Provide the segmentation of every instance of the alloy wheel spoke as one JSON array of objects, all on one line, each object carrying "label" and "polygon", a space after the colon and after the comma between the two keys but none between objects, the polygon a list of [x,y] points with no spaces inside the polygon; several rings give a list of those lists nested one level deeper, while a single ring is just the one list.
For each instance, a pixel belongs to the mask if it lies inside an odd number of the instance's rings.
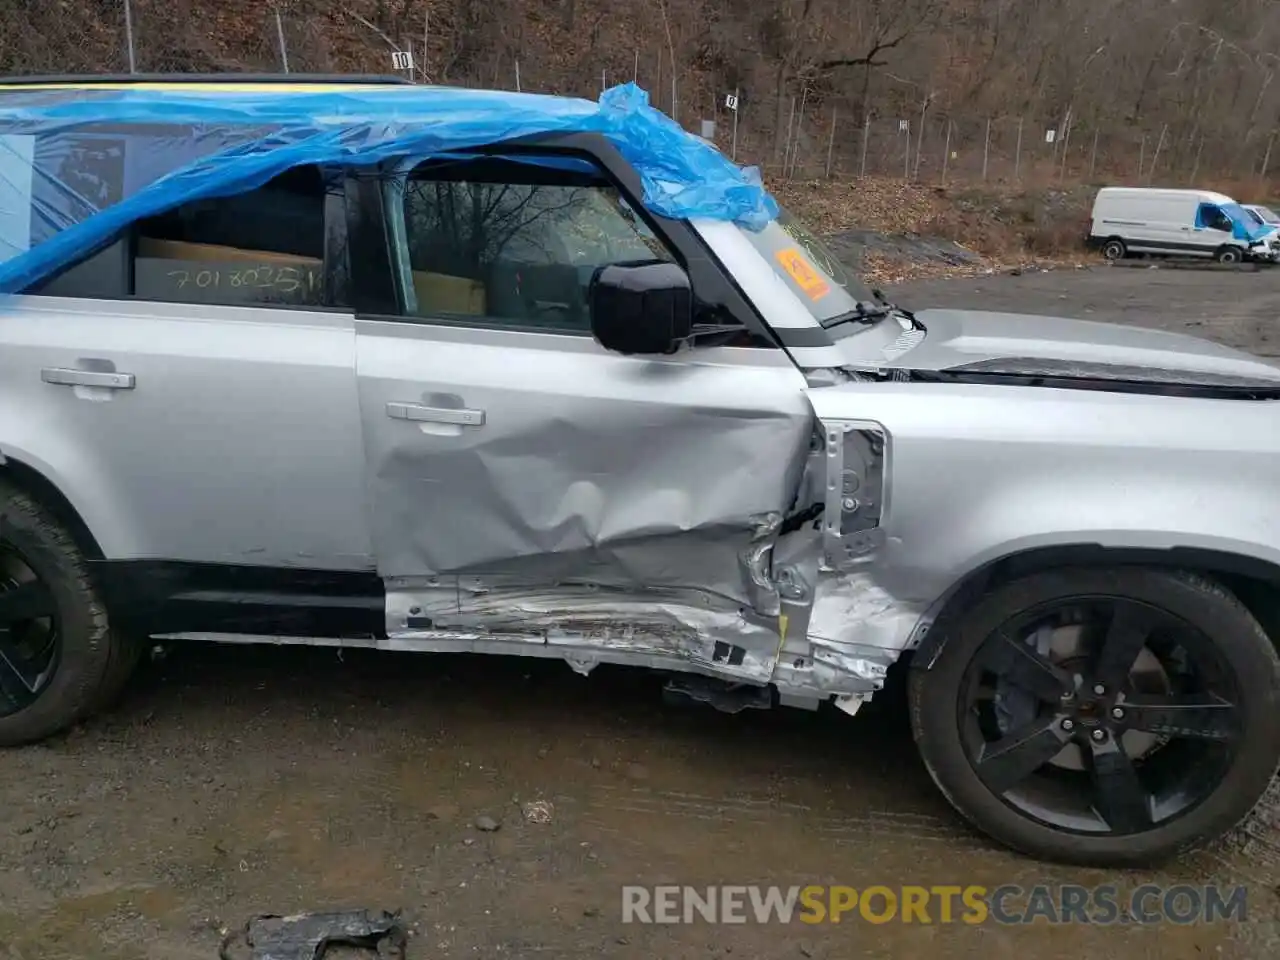
[{"label": "alloy wheel spoke", "polygon": [[994,793],[1002,794],[1024,780],[1059,753],[1067,740],[1067,735],[1062,731],[1060,717],[1053,716],[1039,718],[995,741],[984,744],[976,763],[977,775]]},{"label": "alloy wheel spoke", "polygon": [[1015,686],[1034,694],[1043,701],[1055,702],[1074,688],[1071,675],[1042,656],[1033,648],[1000,631],[987,640],[983,654],[985,666]]},{"label": "alloy wheel spoke", "polygon": [[15,644],[9,629],[0,628],[0,694],[6,693],[22,695],[24,690],[28,695],[34,693],[41,685],[47,665],[43,666]]},{"label": "alloy wheel spoke", "polygon": [[1113,689],[1121,687],[1127,681],[1129,673],[1151,633],[1153,624],[1151,616],[1145,609],[1134,603],[1120,602],[1114,605],[1111,619],[1108,625],[1099,650],[1095,670],[1095,680]]},{"label": "alloy wheel spoke", "polygon": [[1126,724],[1129,728],[1168,738],[1219,741],[1232,740],[1239,735],[1238,713],[1234,704],[1211,694],[1195,694],[1184,696],[1134,696],[1126,698],[1121,705],[1126,715]]},{"label": "alloy wheel spoke", "polygon": [[45,584],[36,579],[13,587],[0,593],[0,624],[7,625],[17,622],[53,616],[56,611],[53,596]]},{"label": "alloy wheel spoke", "polygon": [[1114,833],[1135,833],[1151,828],[1153,820],[1150,798],[1131,760],[1118,740],[1110,739],[1101,744],[1091,743],[1091,772],[1095,793],[1095,804],[1097,811]]}]

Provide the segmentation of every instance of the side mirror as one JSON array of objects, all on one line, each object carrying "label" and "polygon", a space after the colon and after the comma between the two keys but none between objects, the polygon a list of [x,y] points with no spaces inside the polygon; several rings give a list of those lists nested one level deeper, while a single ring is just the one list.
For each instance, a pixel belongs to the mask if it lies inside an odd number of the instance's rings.
[{"label": "side mirror", "polygon": [[684,270],[677,264],[662,262],[608,265],[599,268],[594,272],[589,288],[591,328],[595,339],[608,350],[627,355],[672,353],[691,335],[693,320],[693,298],[690,280]]}]

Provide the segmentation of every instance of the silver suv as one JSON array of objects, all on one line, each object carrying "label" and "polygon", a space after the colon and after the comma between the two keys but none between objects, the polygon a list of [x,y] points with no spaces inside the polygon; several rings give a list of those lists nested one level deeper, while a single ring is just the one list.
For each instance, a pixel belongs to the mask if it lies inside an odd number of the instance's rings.
[{"label": "silver suv", "polygon": [[[906,658],[911,720],[924,762],[950,802],[991,837],[1039,857],[1102,864],[1147,862],[1216,836],[1244,817],[1269,784],[1280,756],[1276,639],[1280,624],[1280,367],[1186,336],[1045,317],[905,310],[872,293],[787,213],[757,231],[723,219],[668,219],[645,208],[642,172],[605,135],[559,131],[444,157],[298,167],[239,195],[201,198],[138,220],[0,304],[0,743],[42,739],[101,708],[121,690],[145,639],[315,644],[559,658],[583,674],[602,662],[664,670],[672,690],[726,708],[779,705],[854,715]],[[33,147],[0,128],[0,153],[60,157],[57,182],[110,192],[132,174],[129,136],[77,126]],[[0,175],[0,232],[0,253],[42,241],[42,180]]]}]

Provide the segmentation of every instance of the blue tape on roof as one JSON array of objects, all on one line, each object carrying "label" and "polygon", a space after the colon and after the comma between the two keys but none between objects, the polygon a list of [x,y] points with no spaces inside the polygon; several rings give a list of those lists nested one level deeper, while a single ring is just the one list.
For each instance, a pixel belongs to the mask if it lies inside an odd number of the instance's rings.
[{"label": "blue tape on roof", "polygon": [[528,94],[410,86],[358,87],[331,92],[252,92],[182,89],[17,90],[0,94],[0,293],[18,292],[70,263],[135,221],[191,201],[249,191],[297,165],[372,164],[396,158],[439,156],[530,135],[583,132],[603,134],[640,173],[645,206],[660,217],[726,219],[756,230],[777,216],[778,208],[753,168],[742,168],[650,106],[646,93],[632,83],[606,90],[599,102]]}]

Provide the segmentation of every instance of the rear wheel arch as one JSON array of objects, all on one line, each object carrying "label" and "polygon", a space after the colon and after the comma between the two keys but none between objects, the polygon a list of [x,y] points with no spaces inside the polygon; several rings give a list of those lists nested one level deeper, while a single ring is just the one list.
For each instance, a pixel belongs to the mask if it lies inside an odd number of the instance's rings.
[{"label": "rear wheel arch", "polygon": [[1109,260],[1119,260],[1124,258],[1128,253],[1128,246],[1121,237],[1113,235],[1106,238],[1101,245],[1104,257]]},{"label": "rear wheel arch", "polygon": [[1058,568],[1100,566],[1136,566],[1192,572],[1213,580],[1232,593],[1251,612],[1271,640],[1280,650],[1280,565],[1245,555],[1199,548],[1156,549],[1107,547],[1095,544],[1068,544],[1032,549],[1007,555],[968,573],[933,605],[913,639],[912,664],[925,669],[931,667],[947,642],[948,626],[993,586],[1030,574]]},{"label": "rear wheel arch", "polygon": [[80,513],[60,488],[41,471],[22,460],[6,453],[0,455],[0,480],[28,495],[65,526],[86,558],[91,561],[103,559],[104,554],[96,538]]}]

